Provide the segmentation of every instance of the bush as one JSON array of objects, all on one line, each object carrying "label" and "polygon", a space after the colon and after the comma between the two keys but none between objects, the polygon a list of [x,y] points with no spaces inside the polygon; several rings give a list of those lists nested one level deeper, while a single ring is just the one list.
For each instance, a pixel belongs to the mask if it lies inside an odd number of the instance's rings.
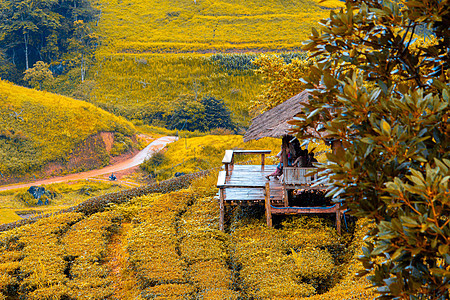
[{"label": "bush", "polygon": [[16,200],[26,205],[27,206],[35,206],[37,202],[37,200],[27,191],[23,191],[25,192],[18,192],[14,197]]},{"label": "bush", "polygon": [[150,158],[145,160],[140,166],[141,169],[151,174],[154,174],[154,170],[161,165],[167,162],[168,160],[165,155],[163,151],[158,151],[153,154]]}]

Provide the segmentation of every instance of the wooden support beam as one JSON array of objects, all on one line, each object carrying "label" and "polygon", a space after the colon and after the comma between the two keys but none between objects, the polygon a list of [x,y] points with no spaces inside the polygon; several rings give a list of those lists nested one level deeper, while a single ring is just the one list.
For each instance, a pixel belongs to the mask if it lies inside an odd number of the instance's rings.
[{"label": "wooden support beam", "polygon": [[224,192],[224,188],[220,188],[219,193],[220,193],[219,200],[220,211],[219,224],[219,230],[224,231],[224,224],[225,214],[224,199],[225,197]]},{"label": "wooden support beam", "polygon": [[336,213],[336,206],[331,206],[329,207],[320,208],[310,207],[278,207],[272,207],[271,210],[272,214],[315,214],[332,213]]},{"label": "wooden support beam", "polygon": [[265,205],[267,226],[272,228],[272,216],[271,212],[270,193],[270,186],[268,181],[265,186]]},{"label": "wooden support beam", "polygon": [[336,229],[339,235],[341,234],[341,216],[340,203],[337,203],[336,206],[337,209],[336,214]]},{"label": "wooden support beam", "polygon": [[290,206],[289,205],[288,192],[286,188],[285,187],[284,185],[283,187],[283,197],[282,195],[283,199],[282,198],[283,202],[283,205],[286,207]]}]

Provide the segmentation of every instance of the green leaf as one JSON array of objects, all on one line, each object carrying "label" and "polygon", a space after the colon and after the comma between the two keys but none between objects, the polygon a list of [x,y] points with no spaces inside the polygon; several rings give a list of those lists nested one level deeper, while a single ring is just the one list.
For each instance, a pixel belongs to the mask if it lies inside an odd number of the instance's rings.
[{"label": "green leaf", "polygon": [[391,257],[392,260],[396,260],[403,252],[403,251],[405,248],[406,247],[401,247],[397,249]]},{"label": "green leaf", "polygon": [[448,104],[450,101],[450,95],[449,95],[450,93],[448,89],[444,89],[442,92],[442,94],[444,101],[446,101]]},{"label": "green leaf", "polygon": [[374,140],[373,139],[368,137],[365,137],[359,140],[362,142],[368,144],[375,144]]},{"label": "green leaf", "polygon": [[444,269],[436,268],[431,268],[430,271],[432,275],[442,277],[446,276],[450,276],[450,271]]},{"label": "green leaf", "polygon": [[448,254],[449,250],[449,245],[447,244],[443,245],[440,245],[438,248],[438,250],[441,255]]},{"label": "green leaf", "polygon": [[391,127],[385,120],[381,120],[380,125],[381,128],[383,133],[385,133],[390,136],[391,132]]}]

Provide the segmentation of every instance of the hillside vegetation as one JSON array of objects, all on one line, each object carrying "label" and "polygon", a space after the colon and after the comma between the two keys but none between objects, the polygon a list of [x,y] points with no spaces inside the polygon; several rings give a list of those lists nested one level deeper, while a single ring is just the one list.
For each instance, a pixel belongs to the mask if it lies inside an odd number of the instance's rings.
[{"label": "hillside vegetation", "polygon": [[[80,156],[84,153],[78,153],[79,148],[88,149],[93,153],[86,153],[99,159],[92,164],[105,164],[109,162],[109,153],[106,149],[105,144],[101,138],[95,135],[101,132],[112,132],[117,142],[120,140],[131,145],[131,138],[135,132],[134,126],[123,119],[106,112],[89,103],[53,94],[20,87],[4,81],[0,81],[1,98],[0,103],[0,181],[12,175],[16,176],[31,172],[37,171],[50,162],[67,163],[76,154]],[[129,149],[112,145],[112,149],[116,154]],[[81,163],[77,167],[82,169],[92,167]]]},{"label": "hillside vegetation", "polygon": [[282,56],[288,64],[296,55],[305,58],[304,54],[296,53],[314,25],[329,14],[328,8],[343,6],[341,1],[327,1],[321,4],[313,0],[273,1],[256,0],[250,1],[220,0],[182,1],[178,0],[162,1],[121,1],[115,3],[100,0],[96,6],[101,12],[100,22],[94,29],[103,40],[96,53],[97,64],[88,73],[89,80],[75,92],[76,97],[82,97],[109,111],[129,118],[142,120],[148,124],[164,126],[183,100],[201,99],[204,95],[223,100],[232,113],[232,119],[238,127],[246,127],[253,113],[249,112],[250,103],[263,93],[264,77],[254,72],[257,67],[251,63],[262,52],[290,53]]},{"label": "hillside vegetation", "polygon": [[166,1],[154,0],[146,1],[142,0],[136,1],[124,0],[114,3],[109,1],[99,0],[97,6],[101,11],[101,19],[99,23],[97,32],[104,37],[106,46],[101,53],[140,53],[199,52],[235,50],[287,50],[298,49],[310,31],[311,26],[327,15],[326,6],[336,7],[343,6],[340,1],[332,1],[321,4],[313,0],[289,0],[277,1],[255,0],[249,1],[227,0],[172,0]]},{"label": "hillside vegetation", "polygon": [[318,300],[351,298],[356,299],[370,299],[374,296],[371,291],[364,288],[368,283],[363,279],[355,277],[355,273],[360,266],[356,259],[367,225],[365,220],[351,222],[348,233],[338,237],[332,222],[326,218],[308,217],[285,218],[280,221],[277,229],[269,229],[264,224],[264,214],[257,208],[237,209],[230,213],[229,232],[218,231],[218,206],[214,196],[216,189],[214,185],[217,173],[193,182],[190,188],[161,194],[150,194],[132,199],[128,202],[111,206],[105,212],[95,212],[94,208],[102,210],[100,206],[91,206],[89,215],[74,212],[57,215],[0,234],[0,299],[22,297],[29,299],[48,299],[49,295],[54,299],[202,299],[300,299],[311,296]]}]

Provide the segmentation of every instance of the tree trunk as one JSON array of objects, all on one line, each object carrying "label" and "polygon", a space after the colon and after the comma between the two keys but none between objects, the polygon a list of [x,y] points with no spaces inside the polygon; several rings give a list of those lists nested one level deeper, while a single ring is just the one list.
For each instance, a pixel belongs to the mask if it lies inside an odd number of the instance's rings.
[{"label": "tree trunk", "polygon": [[86,70],[85,69],[85,61],[84,56],[82,53],[81,62],[81,81],[84,82]]},{"label": "tree trunk", "polygon": [[29,69],[29,65],[28,48],[28,34],[26,33],[24,33],[25,52],[26,68],[27,71]]},{"label": "tree trunk", "polygon": [[76,0],[73,1],[74,7],[75,18],[74,21],[78,21],[77,15],[76,11],[75,11],[77,7],[76,4]]}]

